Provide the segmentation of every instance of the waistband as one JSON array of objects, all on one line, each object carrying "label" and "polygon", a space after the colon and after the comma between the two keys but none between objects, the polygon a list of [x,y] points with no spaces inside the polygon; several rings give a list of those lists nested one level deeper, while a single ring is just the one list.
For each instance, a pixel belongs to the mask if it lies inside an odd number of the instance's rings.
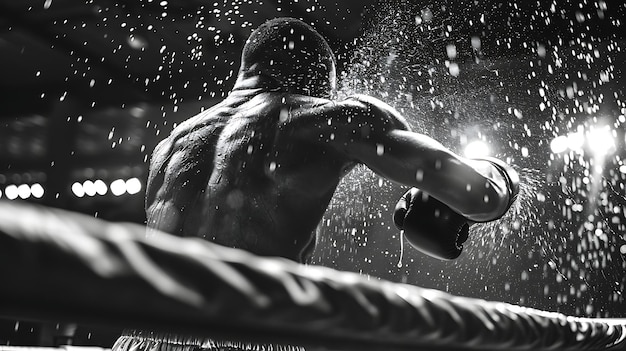
[{"label": "waistband", "polygon": [[264,344],[259,344],[243,342],[184,336],[176,334],[147,331],[128,330],[123,332],[112,347],[112,351],[305,351],[305,347],[292,345]]}]

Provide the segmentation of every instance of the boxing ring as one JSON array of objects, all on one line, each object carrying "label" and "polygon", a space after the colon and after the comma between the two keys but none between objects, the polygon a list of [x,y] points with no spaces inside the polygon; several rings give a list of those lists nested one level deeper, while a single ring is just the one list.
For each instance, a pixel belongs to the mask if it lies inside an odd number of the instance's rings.
[{"label": "boxing ring", "polygon": [[626,350],[626,319],[580,318],[503,303],[455,296],[439,291],[367,278],[354,273],[342,272],[323,267],[299,265],[287,260],[259,257],[243,251],[219,246],[199,239],[180,238],[161,233],[152,234],[146,239],[145,228],[139,225],[111,223],[75,213],[13,202],[0,202],[0,316],[11,318],[103,324],[252,342],[274,342],[307,346],[368,350]]}]

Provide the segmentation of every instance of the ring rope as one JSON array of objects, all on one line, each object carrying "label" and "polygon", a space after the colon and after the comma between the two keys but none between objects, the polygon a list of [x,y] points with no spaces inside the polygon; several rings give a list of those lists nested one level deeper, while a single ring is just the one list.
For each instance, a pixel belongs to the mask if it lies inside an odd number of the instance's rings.
[{"label": "ring rope", "polygon": [[112,324],[129,328],[149,328],[156,330],[255,342],[270,342],[364,349],[411,350],[626,350],[626,319],[581,318],[504,303],[456,296],[435,290],[367,278],[355,273],[337,271],[326,267],[300,265],[285,259],[259,257],[244,251],[220,246],[197,238],[181,238],[162,233],[146,235],[145,226],[108,222],[77,213],[16,202],[0,202],[0,315],[12,318]]}]

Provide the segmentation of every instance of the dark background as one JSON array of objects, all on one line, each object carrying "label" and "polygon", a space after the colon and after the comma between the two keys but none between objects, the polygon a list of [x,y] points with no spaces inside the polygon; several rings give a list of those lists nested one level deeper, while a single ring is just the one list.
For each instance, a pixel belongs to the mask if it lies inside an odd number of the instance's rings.
[{"label": "dark background", "polygon": [[[471,141],[481,140],[491,148],[491,154],[513,163],[522,175],[522,197],[506,217],[496,223],[474,227],[463,256],[455,262],[439,262],[408,247],[391,223],[391,210],[405,189],[361,168],[345,177],[318,230],[319,243],[311,263],[368,274],[374,279],[387,279],[440,289],[454,294],[502,301],[580,316],[626,317],[623,294],[626,283],[625,103],[623,74],[625,5],[607,1],[532,3],[528,2],[468,1],[232,1],[179,0],[122,2],[116,1],[25,0],[0,2],[0,199],[12,198],[15,186],[39,184],[46,190],[40,199],[22,192],[23,200],[81,212],[114,221],[144,222],[143,193],[116,195],[75,196],[72,184],[100,180],[109,186],[114,180],[138,178],[144,187],[150,150],[179,122],[215,104],[228,93],[236,77],[241,47],[252,30],[269,18],[292,15],[314,25],[329,41],[339,58],[341,96],[365,92],[387,101],[402,112],[417,131],[429,134],[460,154]],[[0,345],[53,345],[65,326],[27,321],[4,320],[0,324]],[[73,343],[110,347],[119,329],[79,325]],[[580,147],[558,152],[549,147],[553,139],[577,132],[582,141]],[[602,139],[595,136],[597,130],[608,132]]]}]

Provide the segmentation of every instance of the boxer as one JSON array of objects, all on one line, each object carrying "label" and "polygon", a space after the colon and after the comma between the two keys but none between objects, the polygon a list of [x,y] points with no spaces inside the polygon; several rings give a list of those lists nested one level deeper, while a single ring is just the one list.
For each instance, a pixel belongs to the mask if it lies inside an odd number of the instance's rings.
[{"label": "boxer", "polygon": [[364,164],[377,173],[393,181],[420,189],[448,206],[455,212],[475,221],[489,220],[503,214],[513,196],[506,177],[498,166],[487,160],[469,160],[455,154],[428,136],[411,131],[404,117],[389,105],[373,97],[356,95],[341,101],[333,100],[336,81],[335,58],[327,42],[313,28],[296,19],[279,18],[267,22],[254,31],[244,46],[239,74],[233,89],[222,102],[182,123],[156,147],[151,160],[146,202],[148,226],[182,236],[198,236],[224,245],[245,249],[260,255],[282,256],[299,262],[304,261],[315,243],[315,230],[341,178],[357,164]]},{"label": "boxer", "polygon": [[[151,159],[147,188],[146,206],[148,227],[178,235],[200,237],[223,245],[247,250],[259,255],[284,257],[299,262],[305,261],[315,245],[315,229],[323,215],[341,179],[358,164],[364,164],[378,174],[391,180],[420,190],[402,198],[406,207],[399,206],[396,222],[417,247],[446,259],[457,253],[445,253],[458,242],[460,221],[489,221],[502,215],[511,204],[515,190],[502,166],[490,160],[469,160],[454,153],[427,135],[412,132],[405,118],[391,106],[371,96],[355,95],[340,101],[334,98],[336,85],[336,64],[334,55],[325,39],[307,24],[292,18],[278,18],[266,22],[253,32],[245,44],[237,80],[232,90],[222,102],[182,123],[156,147]],[[426,224],[414,219],[414,213],[419,210],[416,200],[423,193],[433,198],[422,206],[431,223]],[[447,217],[438,216],[431,209],[440,203]]]}]

